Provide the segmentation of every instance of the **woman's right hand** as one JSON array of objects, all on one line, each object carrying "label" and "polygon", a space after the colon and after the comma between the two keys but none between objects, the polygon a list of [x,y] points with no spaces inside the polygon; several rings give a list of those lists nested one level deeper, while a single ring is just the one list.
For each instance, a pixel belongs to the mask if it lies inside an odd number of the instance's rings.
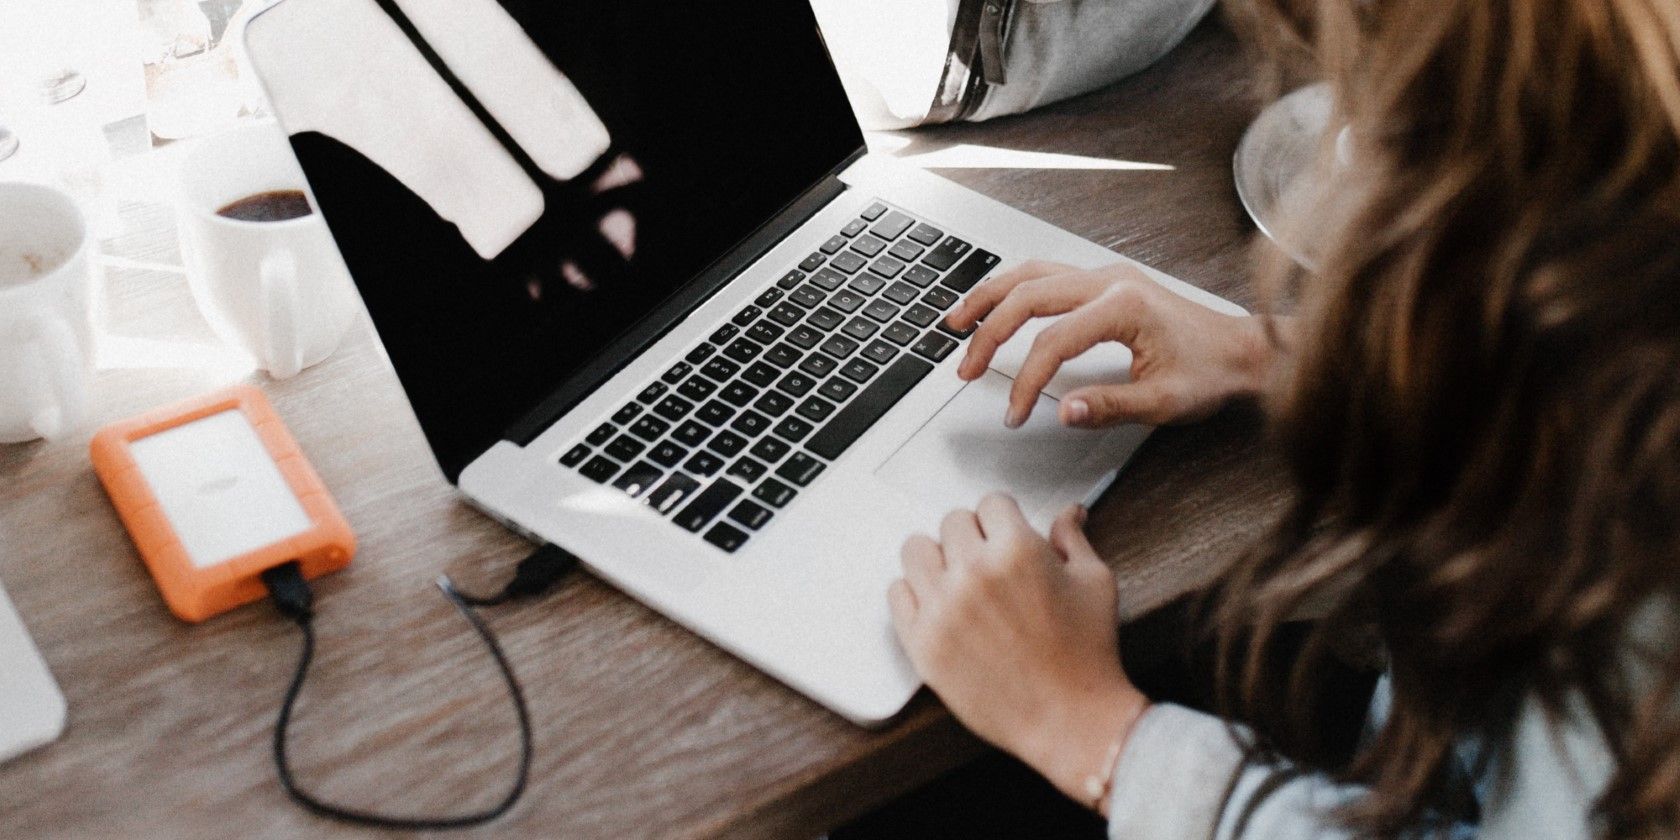
[{"label": "woman's right hand", "polygon": [[980,285],[946,317],[953,329],[969,329],[984,318],[973,335],[958,374],[967,381],[981,377],[999,347],[1032,318],[1065,315],[1039,334],[1014,381],[1005,423],[1013,428],[1025,422],[1039,394],[1063,364],[1104,341],[1118,341],[1131,349],[1133,357],[1130,381],[1080,388],[1065,395],[1060,403],[1060,421],[1069,426],[1098,427],[1130,422],[1158,425],[1204,419],[1233,399],[1260,393],[1269,375],[1273,349],[1259,318],[1225,315],[1184,298],[1159,285],[1134,266],[1121,263],[1090,271],[1050,262],[1027,262]]}]

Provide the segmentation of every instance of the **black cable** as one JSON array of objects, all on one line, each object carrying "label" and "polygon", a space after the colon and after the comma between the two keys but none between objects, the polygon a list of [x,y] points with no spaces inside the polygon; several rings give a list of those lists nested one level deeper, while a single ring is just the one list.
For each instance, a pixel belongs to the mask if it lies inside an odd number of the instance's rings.
[{"label": "black cable", "polygon": [[473,597],[457,591],[448,576],[439,576],[437,586],[483,639],[506,683],[518,717],[522,753],[514,783],[504,798],[490,808],[457,816],[433,818],[388,816],[329,803],[299,788],[287,758],[287,734],[292,713],[314,656],[313,596],[297,562],[290,562],[264,571],[261,576],[277,609],[302,630],[303,644],[299,661],[282,702],[274,732],[273,754],[281,786],[292,799],[316,815],[367,827],[406,830],[435,830],[465,828],[491,822],[508,812],[525,791],[532,761],[533,737],[528,708],[521,686],[491,628],[475,613],[474,606],[492,606],[542,593],[577,564],[575,557],[551,545],[545,545],[520,563],[514,577],[500,594],[489,597]]}]

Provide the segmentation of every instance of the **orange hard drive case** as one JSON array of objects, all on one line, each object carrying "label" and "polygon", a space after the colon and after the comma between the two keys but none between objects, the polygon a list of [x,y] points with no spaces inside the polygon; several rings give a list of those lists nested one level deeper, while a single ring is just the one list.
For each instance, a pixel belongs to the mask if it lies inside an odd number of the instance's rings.
[{"label": "orange hard drive case", "polygon": [[[92,465],[171,611],[185,621],[198,622],[267,596],[267,590],[258,575],[268,569],[297,559],[307,580],[345,568],[355,554],[355,536],[325,487],[262,392],[253,386],[241,385],[162,408],[105,427],[95,435],[90,446]],[[313,527],[292,537],[205,568],[195,567],[129,449],[137,440],[232,409],[245,415],[311,522]]]}]

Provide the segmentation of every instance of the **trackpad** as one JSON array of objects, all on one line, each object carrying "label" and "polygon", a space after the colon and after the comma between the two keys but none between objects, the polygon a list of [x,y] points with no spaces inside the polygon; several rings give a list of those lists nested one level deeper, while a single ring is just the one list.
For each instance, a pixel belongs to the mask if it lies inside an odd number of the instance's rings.
[{"label": "trackpad", "polygon": [[875,472],[880,479],[940,511],[973,506],[988,492],[999,491],[1014,495],[1033,524],[1043,529],[1064,507],[1084,500],[1093,488],[1122,463],[1148,433],[1147,427],[1125,426],[1107,430],[1070,429],[1057,420],[1057,401],[1041,393],[1031,418],[1017,430],[1002,425],[1013,380],[990,369],[979,379],[967,385]]}]

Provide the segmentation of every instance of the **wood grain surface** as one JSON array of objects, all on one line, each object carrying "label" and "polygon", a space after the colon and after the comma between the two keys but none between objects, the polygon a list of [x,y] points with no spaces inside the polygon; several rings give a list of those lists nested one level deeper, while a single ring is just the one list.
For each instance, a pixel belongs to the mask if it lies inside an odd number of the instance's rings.
[{"label": "wood grain surface", "polygon": [[[480,807],[500,797],[518,758],[513,713],[487,655],[431,582],[441,572],[476,590],[492,589],[530,547],[460,502],[436,469],[393,375],[364,324],[328,362],[281,383],[219,363],[178,272],[110,270],[104,329],[144,345],[149,335],[187,336],[174,364],[132,365],[111,358],[96,377],[92,413],[77,432],[58,442],[0,447],[0,575],[61,684],[71,708],[68,730],[60,742],[0,767],[0,837],[282,837],[368,834],[314,818],[287,801],[275,780],[269,749],[273,715],[298,650],[297,632],[261,604],[191,627],[168,615],[89,467],[85,445],[97,426],[234,381],[253,380],[265,389],[345,511],[361,542],[355,564],[318,584],[320,651],[292,730],[296,764],[306,785],[339,803],[421,815]],[[877,732],[856,728],[593,579],[579,575],[542,601],[488,613],[528,691],[537,727],[531,791],[511,815],[475,834],[526,837],[812,837],[977,755],[981,747],[924,691],[896,724]],[[941,174],[1248,306],[1247,247],[1253,232],[1234,197],[1229,164],[1237,139],[1256,109],[1247,94],[1247,67],[1231,35],[1210,22],[1157,67],[1112,88],[1023,117],[909,133],[904,155],[967,143],[1165,164],[1161,170],[952,169]],[[1095,511],[1090,524],[1099,547],[1119,570],[1124,613],[1133,616],[1205,581],[1279,511],[1284,487],[1259,451],[1259,423],[1251,412],[1230,412],[1202,425],[1157,431]]]}]

